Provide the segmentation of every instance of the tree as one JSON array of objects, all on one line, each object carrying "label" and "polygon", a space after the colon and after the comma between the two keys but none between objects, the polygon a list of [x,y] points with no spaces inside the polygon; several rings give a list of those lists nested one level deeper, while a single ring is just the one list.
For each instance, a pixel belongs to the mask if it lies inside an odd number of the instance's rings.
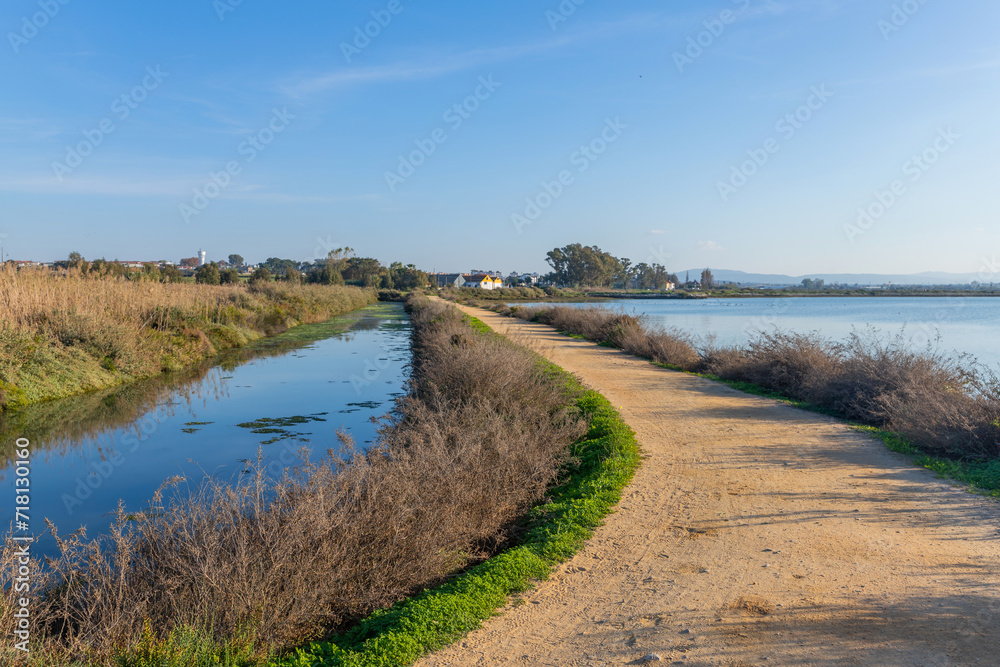
[{"label": "tree", "polygon": [[404,266],[399,262],[393,262],[383,278],[382,287],[392,289],[407,290],[423,288],[427,286],[429,282],[429,277],[425,272],[418,270],[412,263]]},{"label": "tree", "polygon": [[252,285],[263,283],[270,283],[272,280],[272,276],[269,270],[263,266],[254,271],[250,278],[249,283]]},{"label": "tree", "polygon": [[307,276],[308,282],[316,284],[327,285],[343,285],[344,281],[343,277],[339,271],[337,271],[332,263],[327,260],[313,267],[309,272]]},{"label": "tree", "polygon": [[702,288],[709,289],[715,287],[714,277],[710,269],[706,268],[702,273],[701,280],[701,284]]},{"label": "tree", "polygon": [[343,276],[346,269],[348,260],[354,255],[354,249],[347,247],[332,249],[324,261],[332,267],[335,271]]},{"label": "tree", "polygon": [[220,271],[220,284],[235,284],[239,282],[239,270],[233,267],[230,267]]},{"label": "tree", "polygon": [[74,251],[74,252],[69,253],[67,261],[61,264],[66,268],[74,268],[79,270],[84,274],[88,273],[91,266],[80,253]]},{"label": "tree", "polygon": [[244,258],[238,254],[230,254],[227,259],[230,266],[238,269],[244,266],[245,264]]},{"label": "tree", "polygon": [[219,285],[221,282],[221,278],[218,265],[214,262],[199,267],[195,273],[195,280],[197,284]]},{"label": "tree", "polygon": [[185,258],[180,261],[180,268],[197,268],[200,264],[200,259],[197,257],[192,257],[190,258]]},{"label": "tree", "polygon": [[287,282],[295,284],[300,284],[303,279],[302,273],[298,271],[298,269],[290,267],[285,270],[284,278]]},{"label": "tree", "polygon": [[600,287],[612,287],[616,279],[621,277],[626,271],[625,261],[603,251],[596,246],[583,246],[579,244],[572,244],[561,248],[557,248],[547,253],[546,261],[553,269],[553,281],[561,285],[570,285]]},{"label": "tree", "polygon": [[374,278],[379,275],[383,268],[381,264],[377,259],[371,258],[364,258],[352,257],[342,261],[342,274],[345,281],[370,285],[374,282]]},{"label": "tree", "polygon": [[623,258],[619,260],[619,266],[618,273],[615,278],[616,282],[620,283],[624,289],[628,289],[630,283],[634,277],[634,271],[631,260],[627,258]]},{"label": "tree", "polygon": [[278,277],[284,277],[288,269],[295,269],[299,264],[293,260],[270,257],[262,265],[263,267],[268,269],[270,273]]},{"label": "tree", "polygon": [[161,277],[159,268],[156,264],[149,262],[143,264],[141,275],[144,279],[154,281],[159,281]]},{"label": "tree", "polygon": [[184,275],[177,267],[166,265],[160,268],[160,277],[163,282],[175,283],[182,282]]}]

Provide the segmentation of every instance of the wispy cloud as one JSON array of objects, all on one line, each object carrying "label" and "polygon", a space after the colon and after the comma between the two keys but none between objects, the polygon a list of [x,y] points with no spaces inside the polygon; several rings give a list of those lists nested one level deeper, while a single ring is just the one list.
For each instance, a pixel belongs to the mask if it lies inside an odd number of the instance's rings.
[{"label": "wispy cloud", "polygon": [[456,72],[514,60],[553,51],[584,41],[618,36],[632,31],[655,29],[661,18],[657,16],[634,16],[621,21],[589,25],[563,35],[525,44],[478,49],[442,54],[417,63],[410,61],[401,61],[380,66],[362,67],[345,66],[328,72],[305,76],[279,84],[279,90],[290,97],[297,99],[313,94],[359,85],[433,78]]},{"label": "wispy cloud", "polygon": [[[49,175],[37,175],[29,177],[0,177],[0,191],[50,195],[84,195],[138,197],[189,198],[193,187],[203,185],[202,180],[170,178],[158,179],[130,179],[126,177],[106,176],[89,177],[75,176],[67,178],[61,183]],[[328,195],[292,194],[268,191],[265,186],[258,184],[238,184],[234,183],[221,194],[220,199],[286,204],[303,203],[340,203],[352,201],[378,201],[383,198],[380,194],[370,193],[343,195]]]},{"label": "wispy cloud", "polygon": [[648,231],[648,234],[653,235],[663,235],[667,233],[666,230],[658,229],[652,229]]},{"label": "wispy cloud", "polygon": [[366,193],[340,196],[334,195],[303,195],[272,192],[263,192],[255,190],[246,190],[225,194],[224,198],[276,203],[338,203],[358,201],[378,201],[384,199],[382,195],[375,193]]},{"label": "wispy cloud", "polygon": [[104,195],[127,196],[154,196],[171,197],[184,196],[190,192],[191,182],[172,180],[155,180],[149,181],[133,180],[111,177],[91,177],[75,176],[65,179],[61,184],[53,175],[38,175],[40,176],[5,178],[0,176],[0,191],[53,195]]},{"label": "wispy cloud", "polygon": [[699,249],[703,251],[721,251],[726,249],[714,241],[699,241],[698,244]]},{"label": "wispy cloud", "polygon": [[41,119],[24,119],[0,117],[0,143],[11,143],[29,140],[42,140],[60,134],[60,130],[48,122]]},{"label": "wispy cloud", "polygon": [[928,68],[913,68],[903,69],[888,75],[843,80],[830,84],[840,88],[858,85],[879,85],[930,78],[947,78],[962,74],[994,70],[1000,68],[1000,58],[995,57],[985,60],[970,62],[963,62]]}]

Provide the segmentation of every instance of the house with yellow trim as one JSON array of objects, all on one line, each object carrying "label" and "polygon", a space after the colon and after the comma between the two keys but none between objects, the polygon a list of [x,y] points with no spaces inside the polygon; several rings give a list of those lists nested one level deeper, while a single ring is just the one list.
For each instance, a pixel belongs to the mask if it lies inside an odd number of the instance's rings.
[{"label": "house with yellow trim", "polygon": [[491,290],[503,288],[503,280],[499,277],[494,277],[487,274],[474,274],[466,277],[463,286],[469,288],[477,288]]}]

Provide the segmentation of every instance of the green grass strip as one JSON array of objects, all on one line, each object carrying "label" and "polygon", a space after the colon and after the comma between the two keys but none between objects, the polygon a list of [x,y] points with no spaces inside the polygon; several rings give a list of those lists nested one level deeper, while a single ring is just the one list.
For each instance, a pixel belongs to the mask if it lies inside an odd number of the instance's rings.
[{"label": "green grass strip", "polygon": [[[330,641],[313,643],[271,664],[282,667],[394,667],[411,664],[425,654],[447,646],[478,627],[505,605],[509,596],[530,589],[534,581],[546,579],[554,566],[574,555],[619,502],[624,488],[629,484],[641,460],[635,434],[605,397],[593,391],[583,391],[575,403],[590,425],[586,437],[572,447],[573,462],[561,484],[549,492],[549,501],[534,508],[526,519],[527,531],[522,543],[458,575],[450,581],[371,615],[345,634]],[[582,389],[573,375],[542,359],[546,368],[561,375],[568,387]],[[480,320],[469,318],[470,327],[485,335],[498,335]]]}]

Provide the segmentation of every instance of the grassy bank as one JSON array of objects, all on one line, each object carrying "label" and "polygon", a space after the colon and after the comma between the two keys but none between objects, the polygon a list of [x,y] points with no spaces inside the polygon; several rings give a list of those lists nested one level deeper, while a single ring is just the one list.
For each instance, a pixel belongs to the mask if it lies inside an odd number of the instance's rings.
[{"label": "grassy bank", "polygon": [[0,269],[0,409],[8,409],[88,391],[110,387],[195,365],[221,352],[304,323],[319,322],[377,301],[377,292],[358,288],[284,284],[228,285],[220,286],[128,280],[113,277],[85,276],[81,273]]},{"label": "grassy bank", "polygon": [[674,329],[652,326],[641,317],[597,308],[542,307],[535,308],[496,306],[496,312],[549,325],[559,330],[651,360],[666,367],[696,373],[751,392],[791,400],[796,404],[861,425],[896,449],[915,455],[919,464],[992,493],[1000,489],[1000,379],[971,359],[912,349],[901,336],[885,337],[871,331],[856,333],[843,342],[828,341],[815,334],[806,335],[777,332],[760,333],[746,345],[730,347],[698,347],[690,335]]},{"label": "grassy bank", "polygon": [[[596,480],[598,497],[561,500],[563,491],[550,495],[551,503],[532,510],[530,523],[520,520],[568,470],[575,474],[605,463],[597,450],[615,446],[624,431],[601,426],[602,408],[563,375],[501,338],[479,332],[453,308],[421,300],[414,303],[414,375],[410,393],[383,424],[376,445],[366,453],[355,452],[345,435],[342,448],[291,472],[276,484],[254,469],[233,486],[201,480],[169,487],[142,513],[120,511],[109,536],[90,541],[79,534],[61,540],[62,556],[33,571],[33,651],[30,657],[8,653],[22,665],[67,664],[73,660],[107,666],[260,665],[286,649],[350,627],[360,619],[438,584],[455,585],[452,576],[522,540],[547,539],[526,570],[521,551],[498,562],[503,572],[512,566],[522,578],[545,575],[538,567],[577,544],[604,507],[630,473],[627,461],[620,475]],[[10,590],[14,545],[8,542],[0,575],[6,591],[0,615],[0,632],[12,633],[13,594]],[[390,627],[399,607],[363,622],[350,636],[366,646],[376,628]],[[589,427],[602,440],[571,451]],[[479,601],[493,594],[476,588],[468,594]]]}]

